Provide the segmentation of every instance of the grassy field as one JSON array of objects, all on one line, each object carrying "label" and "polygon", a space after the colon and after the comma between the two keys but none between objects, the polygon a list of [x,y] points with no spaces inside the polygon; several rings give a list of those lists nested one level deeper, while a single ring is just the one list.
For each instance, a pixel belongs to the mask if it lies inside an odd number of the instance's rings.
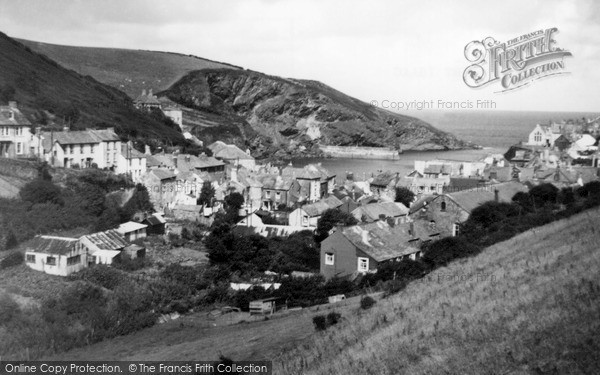
[{"label": "grassy field", "polygon": [[194,56],[166,52],[107,48],[100,48],[65,46],[17,39],[22,43],[35,51],[45,55],[67,68],[75,71],[80,74],[91,76],[103,83],[117,88],[126,93],[132,98],[136,98],[143,89],[152,89],[156,92],[165,90],[186,74],[192,71],[209,68],[219,68],[240,69],[239,67],[224,63],[217,62]]},{"label": "grassy field", "polygon": [[190,316],[139,332],[62,354],[54,359],[211,360],[222,354],[235,360],[252,359],[272,359],[275,374],[594,374],[600,369],[600,252],[600,237],[596,219],[600,216],[600,208],[527,232],[489,248],[476,257],[453,263],[412,284],[395,296],[381,300],[369,311],[360,310],[356,299],[334,308],[344,316],[342,322],[324,332],[316,333],[311,322],[313,316],[324,311],[305,310],[269,320],[214,327],[210,327],[200,315]]}]

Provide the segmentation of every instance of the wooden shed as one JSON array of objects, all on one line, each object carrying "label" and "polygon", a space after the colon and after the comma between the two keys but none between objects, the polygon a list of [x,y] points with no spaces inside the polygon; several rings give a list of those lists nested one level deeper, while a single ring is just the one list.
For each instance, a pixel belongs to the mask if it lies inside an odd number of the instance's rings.
[{"label": "wooden shed", "polygon": [[259,300],[251,301],[249,305],[250,315],[259,314],[263,315],[266,314],[272,314],[281,309],[287,308],[287,304],[277,297],[268,298]]}]

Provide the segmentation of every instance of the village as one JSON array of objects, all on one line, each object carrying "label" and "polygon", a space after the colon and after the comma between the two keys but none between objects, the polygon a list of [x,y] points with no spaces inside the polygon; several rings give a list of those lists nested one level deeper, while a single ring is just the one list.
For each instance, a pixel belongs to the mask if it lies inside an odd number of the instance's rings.
[{"label": "village", "polygon": [[[134,148],[132,142],[123,141],[111,128],[103,129],[44,131],[27,120],[15,101],[0,107],[0,154],[7,159],[33,159],[47,163],[52,168],[105,170],[124,176],[146,188],[153,210],[136,215],[108,230],[72,237],[39,234],[24,244],[25,264],[35,270],[53,275],[67,276],[98,264],[111,265],[125,257],[129,259],[143,258],[155,252],[147,238],[162,238],[168,242],[200,227],[206,237],[214,227],[216,218],[227,209],[227,199],[235,194],[238,198],[231,232],[241,236],[256,235],[267,238],[285,238],[296,233],[315,233],[319,229],[322,216],[343,217],[327,227],[318,237],[318,270],[294,270],[287,276],[303,278],[320,275],[326,280],[341,278],[355,280],[363,275],[375,273],[382,265],[409,259],[415,261],[422,257],[424,246],[439,239],[458,236],[473,210],[486,202],[512,203],[515,196],[542,184],[550,184],[558,190],[576,188],[599,179],[598,139],[600,135],[600,119],[580,119],[535,126],[527,140],[510,148],[504,155],[494,154],[476,161],[430,160],[416,161],[412,172],[406,175],[391,170],[376,174],[362,181],[352,175],[336,176],[317,163],[304,166],[264,164],[254,159],[249,151],[220,141],[205,145],[184,127],[182,109],[162,105],[150,89],[135,100],[135,107],[141,111],[159,109],[179,126],[185,137],[200,146],[204,146],[213,154],[186,154],[177,149],[151,151],[149,145],[142,151]],[[274,282],[276,273],[266,269],[264,277],[248,276],[230,283],[230,288],[235,291],[259,288],[275,291],[282,283]],[[275,302],[264,311],[274,312]]]}]

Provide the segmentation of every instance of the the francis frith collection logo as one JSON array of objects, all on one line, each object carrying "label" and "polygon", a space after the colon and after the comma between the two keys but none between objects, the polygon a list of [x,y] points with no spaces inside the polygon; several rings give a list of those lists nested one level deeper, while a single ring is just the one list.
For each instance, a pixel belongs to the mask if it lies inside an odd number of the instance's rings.
[{"label": "the francis frith collection logo", "polygon": [[479,88],[498,81],[502,89],[497,92],[513,90],[529,84],[538,79],[555,75],[566,74],[564,57],[572,56],[570,52],[557,47],[556,42],[553,38],[558,29],[553,27],[545,30],[541,29],[501,43],[490,37],[486,38],[481,41],[473,41],[466,45],[464,52],[466,59],[473,64],[464,69],[463,77],[465,84],[473,88]]}]

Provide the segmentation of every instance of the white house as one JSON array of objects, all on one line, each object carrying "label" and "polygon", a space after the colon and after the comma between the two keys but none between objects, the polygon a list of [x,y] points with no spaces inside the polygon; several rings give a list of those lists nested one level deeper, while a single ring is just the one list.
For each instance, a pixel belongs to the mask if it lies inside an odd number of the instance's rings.
[{"label": "white house", "polygon": [[34,136],[32,129],[32,125],[23,114],[19,110],[16,102],[10,101],[7,106],[0,106],[0,157],[14,158],[34,156],[39,153],[39,142]]},{"label": "white house", "polygon": [[35,270],[47,273],[52,275],[67,276],[84,268],[87,267],[87,250],[80,244],[78,239],[73,238],[50,236],[37,236],[27,243],[25,250],[25,259],[27,266]]},{"label": "white house", "polygon": [[115,230],[119,233],[124,237],[126,241],[132,242],[138,239],[145,238],[147,235],[146,231],[147,225],[132,221],[128,221],[130,222],[123,223]]},{"label": "white house", "polygon": [[115,173],[120,174],[126,174],[130,175],[133,181],[137,183],[142,183],[142,176],[147,170],[146,161],[147,155],[134,149],[130,140],[129,142],[120,145],[120,153],[117,154],[117,164],[115,169]]},{"label": "white house", "polygon": [[108,129],[96,130],[72,131],[65,129],[59,132],[42,132],[41,139],[44,157],[51,165],[59,167],[76,167],[87,168],[91,167],[95,164],[99,168],[106,168],[117,167],[118,157],[121,151],[121,142],[113,128],[106,128]]}]

